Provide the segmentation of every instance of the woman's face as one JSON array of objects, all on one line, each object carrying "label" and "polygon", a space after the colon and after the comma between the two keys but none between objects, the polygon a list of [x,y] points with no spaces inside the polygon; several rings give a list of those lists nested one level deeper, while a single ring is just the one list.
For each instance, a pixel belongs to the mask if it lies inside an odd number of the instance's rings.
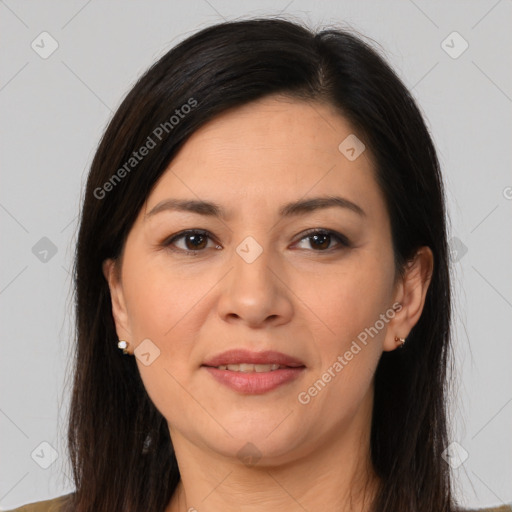
[{"label": "woman's face", "polygon": [[149,196],[127,238],[118,279],[104,267],[110,283],[118,335],[136,348],[137,364],[149,396],[167,420],[175,446],[186,444],[219,455],[242,458],[261,457],[269,464],[285,462],[368,432],[373,396],[373,376],[382,351],[396,348],[394,337],[408,334],[396,330],[398,315],[391,307],[400,300],[401,287],[396,283],[389,218],[381,191],[376,183],[368,149],[363,153],[348,122],[329,106],[285,98],[269,97],[223,114],[194,133],[169,166]]}]

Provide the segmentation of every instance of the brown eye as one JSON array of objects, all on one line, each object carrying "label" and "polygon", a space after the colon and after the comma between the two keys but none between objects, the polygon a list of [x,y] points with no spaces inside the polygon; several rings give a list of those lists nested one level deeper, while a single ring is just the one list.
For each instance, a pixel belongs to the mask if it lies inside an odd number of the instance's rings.
[{"label": "brown eye", "polygon": [[196,250],[205,248],[207,244],[207,237],[201,234],[188,234],[184,236],[185,246],[190,250]]},{"label": "brown eye", "polygon": [[220,249],[219,245],[214,244],[209,233],[204,231],[190,230],[175,235],[166,241],[164,245],[171,248],[173,250],[187,254],[194,254],[208,248],[208,243],[212,244],[214,248]]},{"label": "brown eye", "polygon": [[[320,252],[337,249],[351,246],[348,240],[344,235],[328,230],[312,230],[302,237],[299,243],[308,243],[310,247],[301,247],[306,249],[311,248],[316,252]],[[338,242],[333,245],[330,245],[334,242]]]},{"label": "brown eye", "polygon": [[329,234],[325,234],[321,233],[323,234],[312,235],[309,237],[310,239],[311,246],[315,248],[322,249],[328,249],[330,245],[331,241],[331,237]]}]

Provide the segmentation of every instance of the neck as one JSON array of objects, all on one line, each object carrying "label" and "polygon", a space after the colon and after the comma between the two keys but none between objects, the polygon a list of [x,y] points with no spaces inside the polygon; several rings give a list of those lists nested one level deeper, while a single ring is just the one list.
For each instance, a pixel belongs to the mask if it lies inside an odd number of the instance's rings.
[{"label": "neck", "polygon": [[343,436],[338,429],[320,446],[301,458],[296,458],[284,464],[246,467],[238,462],[198,448],[174,431],[172,436],[180,469],[181,479],[165,512],[179,512],[207,510],[213,512],[226,512],[243,510],[248,512],[264,510],[268,512],[291,511],[306,511],[368,512],[380,483],[370,461],[370,435],[372,396],[362,402],[360,409],[350,424],[342,427]]}]

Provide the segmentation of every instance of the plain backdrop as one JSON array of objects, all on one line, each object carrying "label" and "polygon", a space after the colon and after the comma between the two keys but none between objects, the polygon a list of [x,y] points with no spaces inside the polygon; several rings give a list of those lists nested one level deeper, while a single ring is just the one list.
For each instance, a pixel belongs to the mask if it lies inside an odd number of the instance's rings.
[{"label": "plain backdrop", "polygon": [[450,420],[452,424],[450,460],[460,502],[474,507],[512,502],[512,345],[511,334],[512,302],[512,193],[511,154],[512,67],[510,61],[512,0],[450,1],[402,0],[392,1],[312,0],[232,1],[223,0],[159,1],[66,0],[37,2],[0,0],[1,65],[0,89],[1,161],[0,217],[2,260],[0,267],[1,341],[0,378],[2,393],[0,397],[0,505],[6,508],[63,494],[73,489],[65,447],[66,421],[70,394],[68,361],[73,331],[72,301],[70,276],[79,208],[85,177],[100,136],[121,100],[140,74],[167,50],[199,29],[223,20],[278,14],[306,21],[313,29],[330,24],[353,29],[375,40],[419,103],[435,140],[445,178],[450,218],[450,239],[454,258],[455,332],[454,338],[458,384],[452,391]]}]

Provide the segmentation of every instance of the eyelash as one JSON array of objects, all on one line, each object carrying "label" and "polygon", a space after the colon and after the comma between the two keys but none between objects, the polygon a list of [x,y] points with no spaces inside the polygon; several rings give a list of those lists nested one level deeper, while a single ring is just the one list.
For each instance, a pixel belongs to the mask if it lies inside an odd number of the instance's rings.
[{"label": "eyelash", "polygon": [[[314,252],[321,253],[328,253],[343,248],[347,248],[351,246],[350,242],[347,237],[335,231],[326,229],[314,228],[304,232],[297,243],[309,238],[309,239],[316,235],[326,235],[337,241],[340,247],[330,248],[322,250],[318,250],[310,249]],[[165,240],[162,245],[173,251],[190,256],[194,256],[201,252],[205,251],[205,249],[197,250],[190,250],[174,248],[172,246],[176,241],[190,235],[199,235],[207,237],[208,239],[213,240],[213,238],[208,231],[197,229],[192,229],[178,233]]]}]

